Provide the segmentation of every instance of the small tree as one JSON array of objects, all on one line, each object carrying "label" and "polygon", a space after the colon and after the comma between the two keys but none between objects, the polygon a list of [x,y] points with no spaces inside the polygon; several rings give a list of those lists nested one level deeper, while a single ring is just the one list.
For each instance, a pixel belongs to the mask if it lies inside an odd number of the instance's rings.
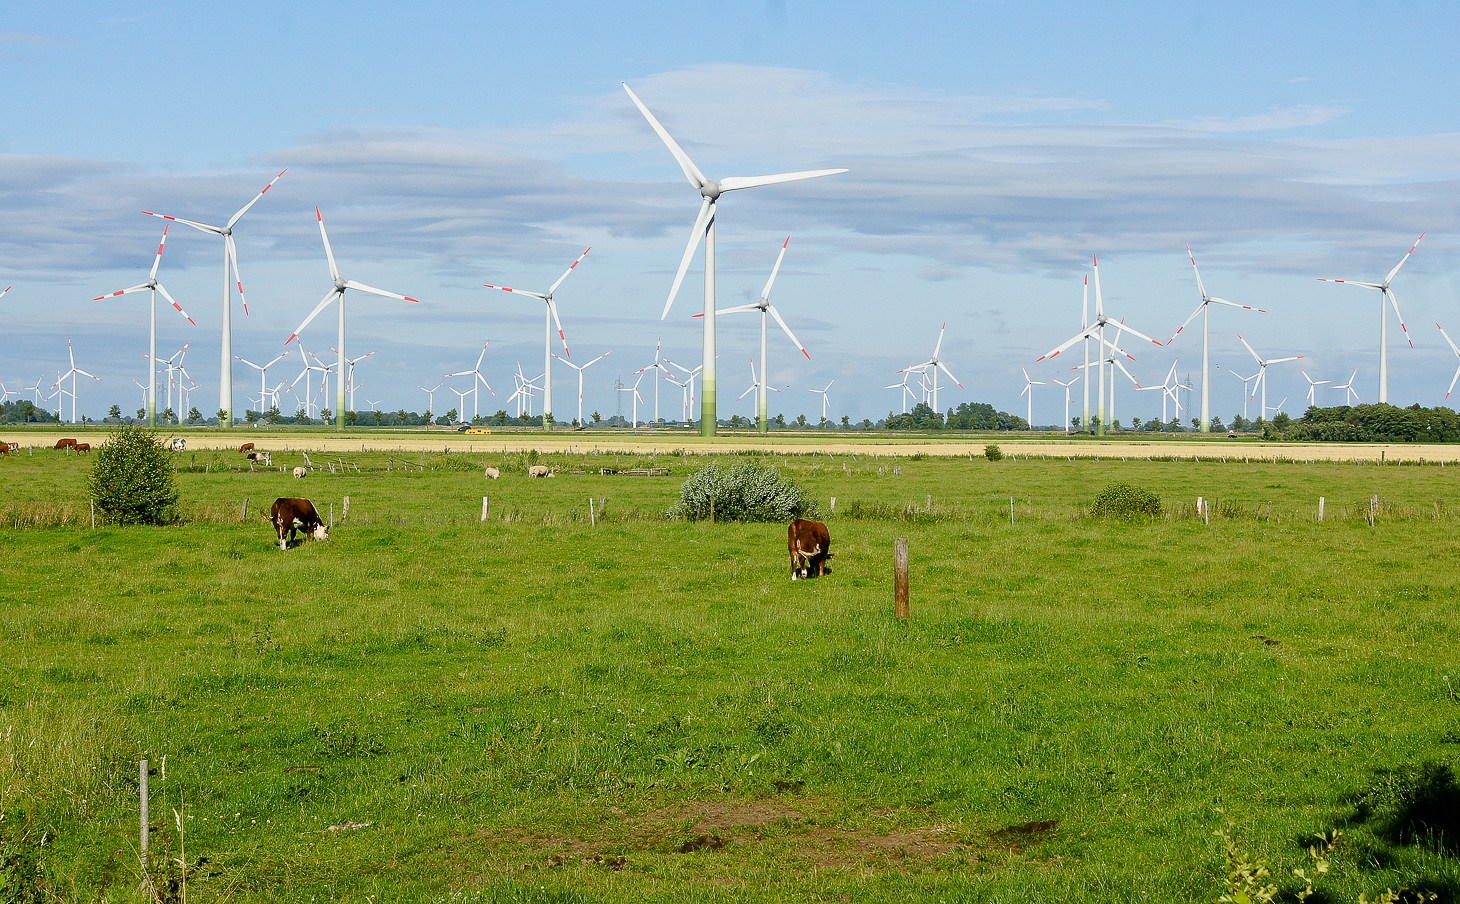
[{"label": "small tree", "polygon": [[818,513],[815,503],[804,497],[797,486],[784,478],[773,468],[756,466],[748,462],[740,462],[728,468],[712,463],[693,474],[682,484],[679,503],[670,510],[670,515],[690,520],[763,521],[787,521],[802,517],[815,517]]},{"label": "small tree", "polygon": [[88,482],[88,489],[104,519],[117,524],[167,524],[177,520],[179,495],[169,456],[155,433],[140,426],[119,426],[96,452]]},{"label": "small tree", "polygon": [[1147,489],[1123,483],[1113,483],[1098,493],[1090,505],[1090,514],[1095,517],[1099,517],[1130,521],[1151,519],[1160,516],[1160,498]]},{"label": "small tree", "polygon": [[119,405],[115,404],[111,406],[108,414],[108,418],[119,423],[122,416]]}]

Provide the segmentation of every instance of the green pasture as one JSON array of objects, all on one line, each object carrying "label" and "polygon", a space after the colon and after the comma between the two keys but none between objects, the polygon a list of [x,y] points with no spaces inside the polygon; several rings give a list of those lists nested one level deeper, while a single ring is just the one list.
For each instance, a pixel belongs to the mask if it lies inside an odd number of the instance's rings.
[{"label": "green pasture", "polygon": [[[729,457],[774,465],[819,500],[833,536],[833,575],[791,583],[783,524],[685,523],[663,517],[703,455],[540,455],[556,477],[528,480],[529,454],[310,453],[311,475],[292,479],[300,452],[274,456],[283,470],[247,470],[233,452],[176,455],[186,524],[162,528],[90,527],[85,458],[48,451],[0,459],[0,866],[44,883],[48,900],[139,901],[137,760],[150,760],[153,861],[186,859],[191,901],[859,901],[1216,901],[1225,867],[1222,826],[1291,893],[1314,832],[1344,831],[1316,900],[1342,902],[1403,885],[1460,901],[1460,840],[1443,817],[1460,760],[1460,468],[1337,463],[945,458],[808,454],[800,450]],[[262,515],[276,496],[305,495],[337,520],[331,539],[281,551]],[[1162,497],[1164,517],[1140,524],[1090,520],[1083,503],[1115,480],[1141,485]],[[892,618],[892,547],[898,537],[911,543],[911,620]],[[1384,814],[1412,801],[1441,807],[1420,837],[1391,828]],[[669,478],[600,475],[600,468],[670,467]]]}]

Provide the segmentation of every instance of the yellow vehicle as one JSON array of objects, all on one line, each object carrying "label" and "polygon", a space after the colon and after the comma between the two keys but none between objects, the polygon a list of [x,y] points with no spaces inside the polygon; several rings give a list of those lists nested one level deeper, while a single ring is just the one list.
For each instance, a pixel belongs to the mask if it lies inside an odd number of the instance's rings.
[{"label": "yellow vehicle", "polygon": [[467,434],[490,434],[491,432],[489,428],[479,427],[469,427],[463,432]]}]

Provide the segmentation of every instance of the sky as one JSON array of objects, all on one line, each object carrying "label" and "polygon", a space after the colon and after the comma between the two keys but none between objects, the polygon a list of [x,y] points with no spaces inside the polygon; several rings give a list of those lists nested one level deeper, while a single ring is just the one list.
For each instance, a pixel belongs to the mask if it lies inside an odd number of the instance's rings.
[{"label": "sky", "polygon": [[[1269,403],[1300,415],[1312,377],[1320,405],[1342,404],[1349,375],[1361,401],[1377,401],[1379,293],[1318,278],[1378,281],[1425,235],[1393,285],[1413,349],[1390,312],[1389,402],[1440,406],[1460,361],[1435,326],[1459,341],[1460,83],[1449,5],[1036,3],[972,0],[910,4],[776,0],[682,4],[271,3],[79,2],[8,9],[0,24],[0,286],[0,379],[10,391],[39,382],[47,395],[72,341],[77,365],[102,379],[78,384],[79,412],[100,419],[113,403],[135,412],[146,375],[147,295],[90,300],[146,281],[164,224],[142,210],[221,224],[286,167],[287,172],[235,228],[248,314],[233,302],[233,352],[263,364],[332,287],[314,209],[321,210],[343,277],[420,299],[419,304],[348,293],[347,352],[379,350],[357,366],[356,408],[425,410],[431,386],[437,411],[460,405],[443,374],[472,369],[485,343],[483,413],[507,408],[518,365],[532,378],[543,372],[543,304],[484,284],[545,291],[587,247],[592,249],[555,295],[573,362],[611,353],[586,372],[584,413],[630,413],[614,384],[663,355],[687,367],[701,364],[702,258],[697,258],[667,318],[659,318],[701,199],[621,87],[627,83],[710,178],[845,167],[846,174],[727,193],[717,213],[719,306],[756,301],[786,237],[791,239],[771,300],[809,352],[809,361],[771,324],[771,411],[818,419],[827,382],[831,419],[876,420],[903,408],[899,369],[928,360],[946,322],[940,357],[964,386],[942,386],[939,408],[980,401],[1023,416],[1028,368],[1035,424],[1062,424],[1070,354],[1036,360],[1080,330],[1082,282],[1098,254],[1106,314],[1166,343],[1201,301],[1186,248],[1190,243],[1208,293],[1267,312],[1218,307],[1211,315],[1212,412],[1226,420],[1243,410],[1243,377],[1257,368],[1238,333],[1266,358],[1304,356],[1269,370]],[[174,223],[157,276],[197,324],[160,307],[159,355],[187,346],[193,403],[207,414],[219,407],[222,241]],[[718,320],[719,416],[752,415],[751,360],[760,354],[757,317],[738,313]],[[1170,369],[1200,387],[1200,320],[1165,347],[1121,342],[1142,385],[1159,384]],[[1114,416],[1159,416],[1160,392],[1135,392],[1122,377]],[[337,318],[330,310],[301,334],[306,347],[332,362]],[[555,416],[576,416],[577,374],[554,366]],[[235,410],[257,406],[258,372],[234,363]],[[683,392],[661,380],[660,415],[681,417]],[[297,351],[269,371],[269,382],[292,381],[302,367]],[[655,405],[646,379],[640,417]]]}]

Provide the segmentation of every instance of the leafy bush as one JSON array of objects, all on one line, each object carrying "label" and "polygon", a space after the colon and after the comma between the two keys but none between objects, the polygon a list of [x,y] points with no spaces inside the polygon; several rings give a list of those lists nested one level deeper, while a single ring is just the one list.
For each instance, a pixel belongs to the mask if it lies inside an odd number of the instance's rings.
[{"label": "leafy bush", "polygon": [[1091,503],[1090,512],[1092,516],[1125,520],[1133,520],[1158,517],[1160,513],[1160,500],[1155,494],[1146,489],[1123,483],[1114,483],[1102,490]]},{"label": "leafy bush", "polygon": [[104,520],[119,524],[165,524],[177,521],[179,495],[169,456],[155,432],[140,426],[119,426],[96,452],[87,488]]},{"label": "leafy bush", "polygon": [[990,444],[985,446],[984,453],[985,457],[990,461],[998,461],[1003,458],[1003,454],[999,446],[995,444]]},{"label": "leafy bush", "polygon": [[805,498],[797,486],[784,478],[773,468],[757,466],[748,462],[738,462],[727,469],[713,462],[690,476],[681,487],[680,502],[670,510],[669,515],[693,521],[706,519],[732,521],[789,521],[797,518],[818,516],[819,512],[814,502]]}]

